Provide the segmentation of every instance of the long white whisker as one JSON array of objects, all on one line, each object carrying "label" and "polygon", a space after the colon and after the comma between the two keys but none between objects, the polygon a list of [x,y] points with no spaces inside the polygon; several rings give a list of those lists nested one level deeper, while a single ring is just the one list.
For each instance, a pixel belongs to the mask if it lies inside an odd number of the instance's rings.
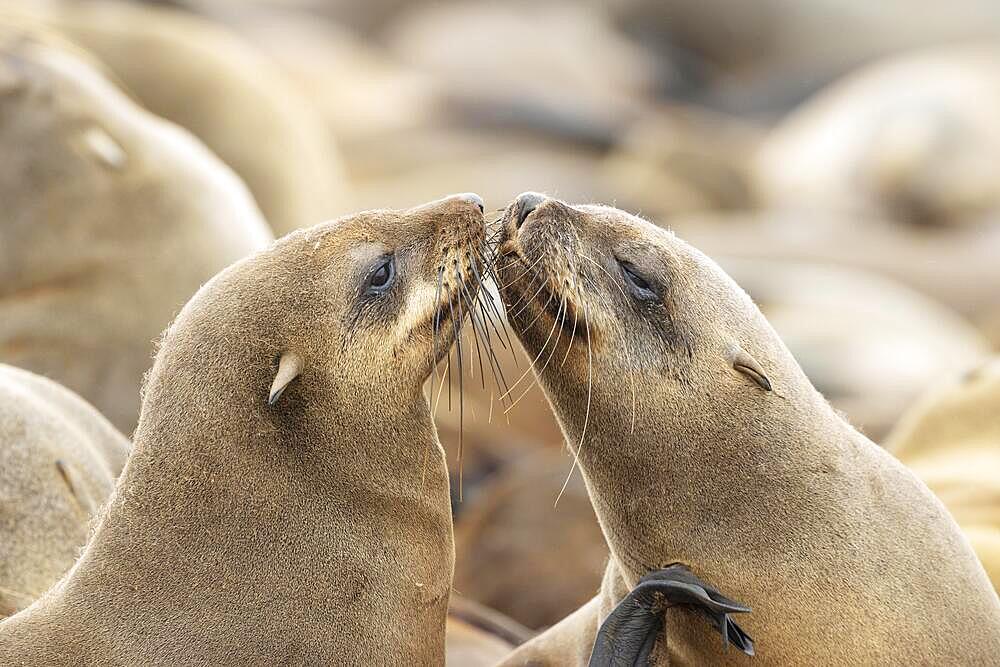
[{"label": "long white whisker", "polygon": [[585,302],[581,298],[581,305],[584,309],[584,324],[586,328],[586,333],[588,352],[588,385],[587,400],[584,423],[580,440],[574,455],[574,462],[566,478],[554,503],[554,507],[557,507],[558,503],[566,489],[574,471],[579,465],[579,460],[584,444],[586,434],[589,424],[589,418],[591,406],[593,373],[591,336],[590,333],[590,320],[586,308]]}]

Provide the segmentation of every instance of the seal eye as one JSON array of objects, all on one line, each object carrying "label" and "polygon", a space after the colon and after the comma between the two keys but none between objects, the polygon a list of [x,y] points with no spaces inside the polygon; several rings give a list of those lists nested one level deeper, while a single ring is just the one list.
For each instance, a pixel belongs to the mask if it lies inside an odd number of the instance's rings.
[{"label": "seal eye", "polygon": [[390,255],[385,257],[381,263],[376,266],[369,276],[367,281],[366,292],[370,294],[379,294],[388,290],[394,282],[396,275],[394,257]]},{"label": "seal eye", "polygon": [[646,279],[639,275],[635,268],[626,262],[619,260],[619,264],[626,283],[635,297],[641,300],[657,300],[658,296],[653,288]]}]

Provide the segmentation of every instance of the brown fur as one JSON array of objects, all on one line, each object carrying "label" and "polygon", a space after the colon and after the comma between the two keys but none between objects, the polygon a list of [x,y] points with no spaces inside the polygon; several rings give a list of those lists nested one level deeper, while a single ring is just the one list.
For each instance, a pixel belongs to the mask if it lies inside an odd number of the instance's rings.
[{"label": "brown fur", "polygon": [[968,536],[995,588],[1000,589],[1000,360],[993,359],[956,380],[943,382],[932,390],[906,414],[885,442],[885,447],[916,473],[942,501]]},{"label": "brown fur", "polygon": [[90,522],[110,495],[128,454],[130,444],[110,423],[81,398],[57,384],[27,371],[0,364],[0,545],[0,618],[28,606],[69,570],[89,536]]},{"label": "brown fur", "polygon": [[[984,664],[1000,653],[1000,602],[964,536],[942,505],[910,471],[843,421],[813,387],[749,297],[708,258],[664,230],[626,213],[601,206],[571,206],[548,198],[516,230],[517,201],[509,210],[499,274],[507,302],[527,301],[529,306],[510,319],[528,353],[546,348],[545,338],[558,327],[557,308],[537,286],[545,286],[582,321],[563,366],[570,334],[553,335],[548,345],[556,359],[539,376],[579,463],[612,555],[599,596],[553,633],[584,631],[587,637],[551,637],[548,632],[516,651],[508,664],[580,664],[598,624],[644,573],[674,563],[685,564],[698,576],[754,610],[738,620],[755,642],[758,662],[766,664]],[[726,652],[717,633],[695,611],[671,610],[656,652],[658,662],[738,664],[747,658],[734,650]],[[640,301],[632,297],[616,258],[627,260],[655,286],[656,301]],[[773,389],[733,365],[761,367]],[[573,655],[550,652],[575,647]]]},{"label": "brown fur", "polygon": [[[446,468],[422,390],[424,380],[449,347],[450,313],[435,347],[432,335],[438,265],[468,267],[464,255],[484,239],[482,210],[466,197],[454,197],[403,212],[372,211],[291,234],[269,248],[224,270],[196,293],[167,331],[146,384],[134,450],[89,544],[70,574],[37,603],[0,625],[0,664],[44,665],[59,664],[440,664],[444,658],[444,634],[454,555]],[[364,288],[373,267],[388,252],[395,253],[398,277],[389,292],[366,298]],[[292,352],[303,358],[303,369],[272,406],[267,400],[280,355]],[[458,288],[450,275],[440,293],[444,303]]]},{"label": "brown fur", "polygon": [[228,264],[265,245],[272,237],[246,190],[235,175],[186,132],[143,111],[112,86],[83,55],[45,35],[0,18],[0,82],[0,135],[0,202],[0,360],[51,377],[88,400],[125,433],[132,433],[138,412],[138,393],[141,377],[151,364],[154,338],[205,280]]},{"label": "brown fur", "polygon": [[39,14],[40,18],[95,54],[123,84],[123,88],[153,113],[182,126],[198,137],[245,181],[269,223],[278,235],[326,220],[349,209],[336,149],[315,108],[285,79],[274,64],[250,44],[218,24],[179,10],[103,0],[82,3],[60,0]]}]

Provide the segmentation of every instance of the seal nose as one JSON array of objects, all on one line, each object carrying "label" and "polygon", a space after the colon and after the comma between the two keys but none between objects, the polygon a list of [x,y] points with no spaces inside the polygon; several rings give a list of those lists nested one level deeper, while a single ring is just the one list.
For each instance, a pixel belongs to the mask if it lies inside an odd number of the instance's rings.
[{"label": "seal nose", "polygon": [[548,198],[545,195],[534,192],[528,192],[520,194],[516,201],[516,210],[517,214],[516,223],[517,228],[521,227],[528,216],[541,204]]},{"label": "seal nose", "polygon": [[484,201],[479,195],[469,192],[471,193],[463,193],[456,195],[457,198],[477,206],[481,212],[485,211]]}]

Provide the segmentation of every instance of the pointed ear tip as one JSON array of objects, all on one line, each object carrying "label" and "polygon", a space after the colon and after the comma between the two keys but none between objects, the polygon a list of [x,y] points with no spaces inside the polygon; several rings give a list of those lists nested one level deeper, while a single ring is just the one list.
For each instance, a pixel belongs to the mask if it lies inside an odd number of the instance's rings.
[{"label": "pointed ear tip", "polygon": [[291,381],[295,379],[301,373],[303,365],[303,361],[301,357],[294,352],[285,352],[280,357],[278,369],[271,386],[268,400],[268,404],[272,406],[279,400],[285,389]]},{"label": "pointed ear tip", "polygon": [[737,346],[730,351],[730,358],[733,369],[745,375],[761,388],[770,393],[773,389],[770,381],[759,362],[751,355],[741,348]]}]

